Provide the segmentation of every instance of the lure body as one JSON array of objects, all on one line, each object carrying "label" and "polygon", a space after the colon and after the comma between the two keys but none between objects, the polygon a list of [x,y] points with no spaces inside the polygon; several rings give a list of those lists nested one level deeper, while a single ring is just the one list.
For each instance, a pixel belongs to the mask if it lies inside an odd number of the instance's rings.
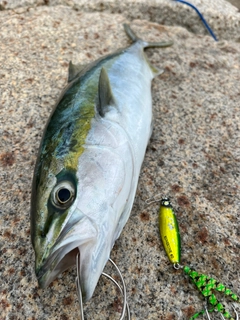
[{"label": "lure body", "polygon": [[135,37],[131,46],[104,57],[86,66],[75,66],[70,63],[69,72],[69,83],[60,98],[47,124],[40,148],[33,181],[31,212],[31,236],[35,254],[35,269],[39,285],[45,289],[58,275],[75,263],[76,253],[80,250],[80,275],[82,292],[84,300],[90,299],[105,265],[109,258],[111,249],[128,219],[133,203],[141,166],[152,129],[151,81],[158,71],[149,64],[143,51],[149,44]]},{"label": "lure body", "polygon": [[180,260],[181,252],[181,243],[178,224],[175,214],[169,199],[165,198],[161,200],[161,204],[159,212],[159,225],[160,233],[164,248],[171,263],[175,264],[179,264]]}]

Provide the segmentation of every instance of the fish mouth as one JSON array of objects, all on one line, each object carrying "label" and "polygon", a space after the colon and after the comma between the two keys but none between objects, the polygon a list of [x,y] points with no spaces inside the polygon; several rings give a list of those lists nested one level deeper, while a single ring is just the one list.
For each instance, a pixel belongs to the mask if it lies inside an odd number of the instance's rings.
[{"label": "fish mouth", "polygon": [[36,274],[38,281],[40,287],[44,289],[53,281],[57,278],[58,275],[76,264],[76,256],[80,251],[80,279],[83,301],[89,300],[92,296],[100,276],[109,258],[111,249],[106,244],[107,235],[101,232],[90,218],[84,215],[78,223],[75,222],[70,228],[66,225],[55,244],[51,249],[44,263],[40,265],[36,265]]},{"label": "fish mouth", "polygon": [[[80,251],[81,255],[80,264],[83,271],[85,265],[89,267],[88,273],[91,273],[92,265],[97,263],[95,262],[94,255],[95,248],[97,244],[98,232],[94,223],[90,218],[81,214],[81,218],[77,223],[73,216],[69,220],[59,236],[56,242],[51,249],[43,263],[37,264],[37,258],[35,269],[38,282],[40,287],[44,289],[53,281],[55,280],[57,276],[72,266],[76,265],[76,256]],[[82,279],[84,291],[83,293],[83,297],[90,295],[89,291],[92,291],[87,274],[86,270],[79,275]],[[76,211],[74,215],[76,216]]]},{"label": "fish mouth", "polygon": [[40,268],[36,268],[36,274],[39,285],[43,289],[49,286],[49,284],[57,278],[57,276],[75,264],[75,258],[78,252],[79,248],[78,244],[76,243],[71,243],[69,248],[67,245],[56,251],[50,256],[49,257]]}]

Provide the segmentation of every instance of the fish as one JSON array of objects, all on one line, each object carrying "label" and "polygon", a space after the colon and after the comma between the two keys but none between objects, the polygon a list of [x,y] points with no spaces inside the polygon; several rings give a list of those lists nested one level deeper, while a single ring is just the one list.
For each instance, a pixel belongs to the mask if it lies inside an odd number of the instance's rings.
[{"label": "fish", "polygon": [[75,264],[76,256],[80,251],[80,278],[83,300],[87,301],[91,298],[116,240],[120,235],[130,215],[136,192],[141,167],[152,130],[152,109],[151,80],[162,72],[149,63],[143,49],[154,46],[161,47],[169,46],[173,42],[151,43],[139,39],[128,25],[124,25],[125,31],[132,41],[131,45],[85,65],[69,63],[68,83],[59,98],[47,123],[41,142],[33,176],[31,206],[31,240],[35,255],[35,272],[40,287],[45,288],[63,272]]}]

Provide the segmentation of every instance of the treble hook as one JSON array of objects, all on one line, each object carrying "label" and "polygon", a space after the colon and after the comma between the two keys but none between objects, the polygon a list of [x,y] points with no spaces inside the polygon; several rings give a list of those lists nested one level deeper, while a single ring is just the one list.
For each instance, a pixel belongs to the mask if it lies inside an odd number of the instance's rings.
[{"label": "treble hook", "polygon": [[[119,320],[123,320],[125,316],[126,311],[127,313],[127,320],[131,320],[130,315],[130,309],[127,300],[126,286],[122,275],[119,269],[115,263],[110,259],[109,260],[109,261],[113,266],[119,275],[122,283],[122,288],[116,280],[109,275],[103,272],[102,273],[103,277],[104,276],[113,282],[117,287],[121,293],[123,297],[123,306],[121,316]],[[77,275],[75,282],[76,283],[78,299],[79,303],[80,315],[80,320],[84,320],[83,306],[82,293],[80,279],[80,252],[79,252],[76,257]]]}]

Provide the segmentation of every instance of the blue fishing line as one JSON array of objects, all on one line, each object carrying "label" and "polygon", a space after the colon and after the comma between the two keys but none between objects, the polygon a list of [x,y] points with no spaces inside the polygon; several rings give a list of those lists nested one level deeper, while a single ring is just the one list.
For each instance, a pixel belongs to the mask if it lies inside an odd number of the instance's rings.
[{"label": "blue fishing line", "polygon": [[218,41],[217,38],[210,27],[205,19],[199,10],[192,4],[183,0],[174,0],[174,1],[182,3],[187,5],[191,7],[196,11],[206,28],[210,34],[214,39],[216,41]]}]

